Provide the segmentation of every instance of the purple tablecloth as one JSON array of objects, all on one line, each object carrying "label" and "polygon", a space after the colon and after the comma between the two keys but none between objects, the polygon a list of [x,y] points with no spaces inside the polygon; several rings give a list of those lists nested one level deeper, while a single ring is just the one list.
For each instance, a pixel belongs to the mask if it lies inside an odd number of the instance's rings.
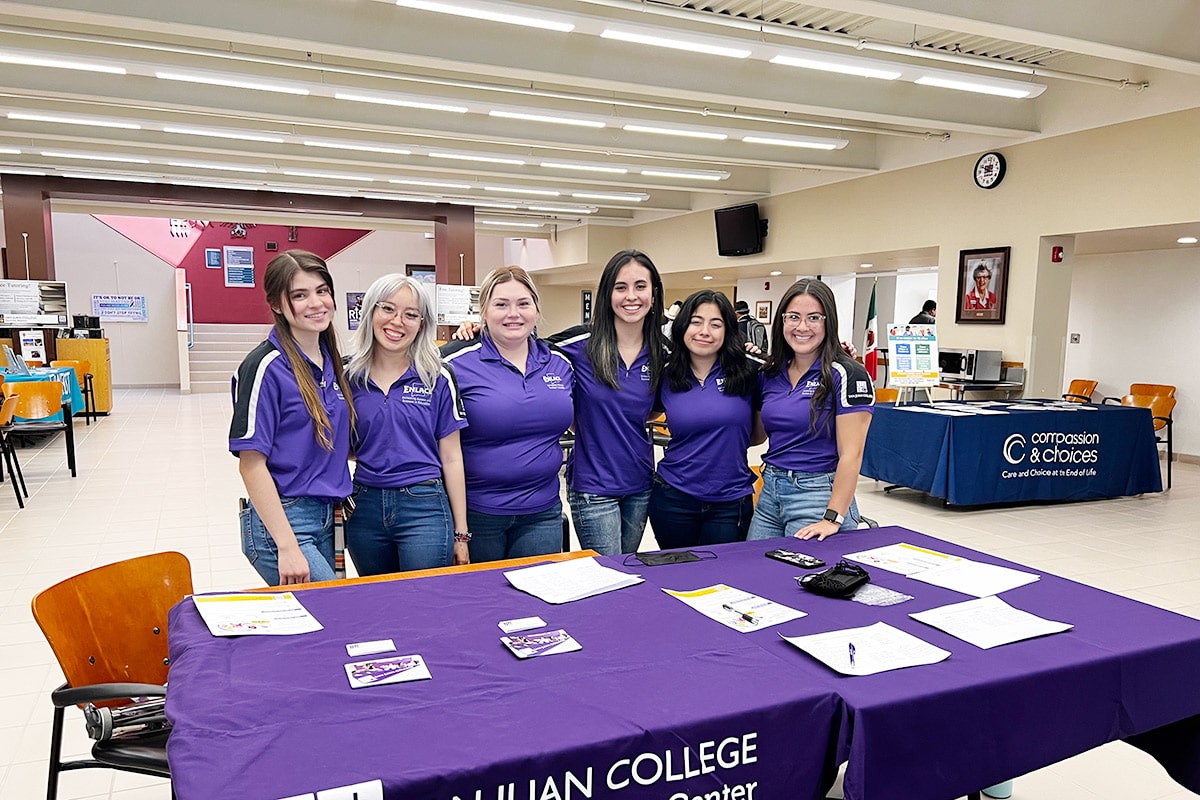
[{"label": "purple tablecloth", "polygon": [[[167,751],[179,800],[272,800],[381,778],[387,798],[535,800],[544,797],[688,798],[717,790],[728,800],[764,798],[817,798],[835,770],[831,745],[841,705],[830,691],[795,680],[793,667],[754,643],[774,633],[739,634],[715,624],[648,584],[556,607],[511,588],[498,571],[298,592],[325,630],[294,637],[213,638],[189,600],[172,609],[169,624],[171,667],[168,713],[175,726]],[[398,654],[421,654],[433,675],[429,681],[350,689],[345,673],[346,643],[394,638]],[[582,644],[582,651],[519,661],[502,646],[497,621],[539,614],[554,629],[562,626]]]},{"label": "purple tablecloth", "polygon": [[[837,763],[849,760],[845,784],[847,800],[920,800],[953,797],[1131,735],[1195,791],[1200,782],[1200,622],[1049,575],[1003,596],[1018,608],[1076,625],[1066,633],[983,651],[908,618],[908,613],[967,599],[964,595],[874,569],[873,582],[914,595],[914,600],[888,609],[817,597],[796,588],[796,568],[763,558],[762,552],[782,544],[834,561],[847,552],[904,541],[993,563],[1006,562],[900,528],[837,535],[826,542],[753,542],[709,548],[717,559],[662,567],[622,568],[622,557],[601,561],[645,576],[646,584],[556,607],[510,588],[498,571],[300,592],[299,596],[326,629],[297,637],[211,638],[189,600],[172,609],[169,631],[172,661],[167,712],[175,725],[168,752],[179,799],[226,797],[271,800],[380,778],[388,798],[491,800],[600,797],[684,800],[716,791],[723,800],[820,797]],[[796,635],[870,624],[881,619],[952,652],[943,663],[863,677],[841,677],[781,640],[776,633]],[[805,618],[747,635],[728,630],[657,589],[693,589],[722,582],[810,612]],[[434,680],[351,690],[345,677],[346,643],[393,637],[399,654],[422,654]],[[501,646],[498,620],[535,615],[569,631],[584,646],[581,652],[518,661]],[[700,756],[724,748],[726,766],[695,776]]]},{"label": "purple tablecloth", "polygon": [[844,701],[846,718],[838,734],[838,761],[848,761],[844,787],[846,800],[924,800],[955,797],[1056,762],[1109,741],[1149,731],[1155,733],[1131,741],[1157,757],[1188,789],[1200,789],[1200,621],[1044,573],[1039,581],[1004,593],[1003,599],[1015,607],[1076,626],[1066,633],[983,650],[909,618],[908,614],[971,598],[879,569],[871,569],[872,582],[914,596],[912,601],[884,608],[816,596],[798,589],[793,578],[801,570],[763,557],[764,551],[781,546],[815,555],[832,564],[848,553],[901,541],[1008,567],[1028,568],[897,527],[836,535],[823,542],[786,539],[713,548],[719,559],[643,570],[647,580],[672,589],[691,589],[720,581],[804,609],[809,615],[774,629],[789,636],[867,625],[882,620],[953,653],[942,663],[860,677],[839,676],[782,640],[754,640],[792,666],[795,682],[830,689]]}]

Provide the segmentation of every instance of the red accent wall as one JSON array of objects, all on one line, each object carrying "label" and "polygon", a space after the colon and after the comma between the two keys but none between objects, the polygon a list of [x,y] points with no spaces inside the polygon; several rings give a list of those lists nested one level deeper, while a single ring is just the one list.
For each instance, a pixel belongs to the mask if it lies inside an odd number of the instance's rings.
[{"label": "red accent wall", "polygon": [[[98,220],[172,266],[183,268],[191,285],[194,321],[198,323],[270,323],[272,319],[262,288],[262,278],[267,264],[280,253],[290,249],[308,250],[327,260],[332,256],[367,235],[369,231],[296,226],[297,242],[288,242],[289,226],[259,224],[252,227],[246,225],[246,238],[231,238],[232,224],[210,221],[201,228],[196,220],[187,226],[188,236],[172,236],[171,220],[164,218],[128,217],[109,215],[92,215]],[[254,288],[228,287],[224,286],[224,270],[206,268],[205,249],[220,249],[229,245],[254,247],[255,283]],[[266,242],[277,242],[278,251],[266,251]]]}]

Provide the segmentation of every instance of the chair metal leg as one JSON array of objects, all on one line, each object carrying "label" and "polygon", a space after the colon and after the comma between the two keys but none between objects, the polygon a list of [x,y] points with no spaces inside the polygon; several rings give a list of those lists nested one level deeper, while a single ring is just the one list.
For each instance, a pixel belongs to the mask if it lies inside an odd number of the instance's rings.
[{"label": "chair metal leg", "polygon": [[64,720],[64,709],[56,706],[54,710],[51,737],[51,743],[49,759],[49,768],[47,782],[47,800],[56,800],[57,796],[58,781],[61,759],[62,736]]},{"label": "chair metal leg", "polygon": [[0,436],[0,451],[2,451],[5,464],[12,484],[19,508],[24,508],[24,503],[22,495],[22,485],[23,481],[18,481],[13,469],[13,460],[15,457],[15,453],[10,453],[10,449],[7,442]]},{"label": "chair metal leg", "polygon": [[6,435],[5,440],[16,474],[19,481],[22,492],[25,498],[29,497],[26,483],[23,476],[23,472],[20,464],[16,448],[11,444]]},{"label": "chair metal leg", "polygon": [[70,469],[72,477],[77,477],[75,445],[73,426],[73,419],[70,415],[70,405],[64,406],[64,415],[66,423],[65,433],[68,465]]}]

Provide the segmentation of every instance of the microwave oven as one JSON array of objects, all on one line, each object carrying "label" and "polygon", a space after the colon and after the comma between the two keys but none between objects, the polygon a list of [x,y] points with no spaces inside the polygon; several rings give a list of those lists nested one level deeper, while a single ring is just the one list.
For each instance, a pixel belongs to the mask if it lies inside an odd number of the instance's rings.
[{"label": "microwave oven", "polygon": [[992,350],[941,348],[938,353],[939,369],[942,379],[970,381],[999,381],[1001,376],[1002,351]]}]

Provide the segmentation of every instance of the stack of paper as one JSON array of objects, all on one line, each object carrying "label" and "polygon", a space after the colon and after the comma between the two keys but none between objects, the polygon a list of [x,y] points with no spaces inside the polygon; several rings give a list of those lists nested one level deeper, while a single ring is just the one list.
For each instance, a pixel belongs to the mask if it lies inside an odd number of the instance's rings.
[{"label": "stack of paper", "polygon": [[910,614],[912,618],[942,630],[956,637],[983,649],[1069,630],[1074,625],[1045,619],[1013,607],[997,597],[992,596],[953,604]]},{"label": "stack of paper", "polygon": [[907,576],[927,583],[978,597],[994,595],[1040,580],[1036,574],[1001,566],[979,562],[904,543],[898,543],[855,553],[847,554],[845,558]]},{"label": "stack of paper", "polygon": [[741,632],[749,632],[807,616],[806,612],[797,610],[744,591],[722,584],[689,591],[662,590],[667,594],[680,600],[694,609],[726,626]]},{"label": "stack of paper", "polygon": [[193,596],[194,603],[213,636],[269,635],[293,635],[322,630],[323,626],[304,608],[292,592],[278,593],[252,593]]},{"label": "stack of paper", "polygon": [[795,637],[781,637],[786,641],[840,673],[848,675],[870,675],[885,671],[940,662],[951,656],[949,652],[881,621],[870,626]]},{"label": "stack of paper", "polygon": [[505,577],[513,587],[553,604],[565,603],[631,586],[644,581],[640,576],[619,571],[601,565],[593,558],[577,558],[558,562],[552,562],[503,573]]}]

